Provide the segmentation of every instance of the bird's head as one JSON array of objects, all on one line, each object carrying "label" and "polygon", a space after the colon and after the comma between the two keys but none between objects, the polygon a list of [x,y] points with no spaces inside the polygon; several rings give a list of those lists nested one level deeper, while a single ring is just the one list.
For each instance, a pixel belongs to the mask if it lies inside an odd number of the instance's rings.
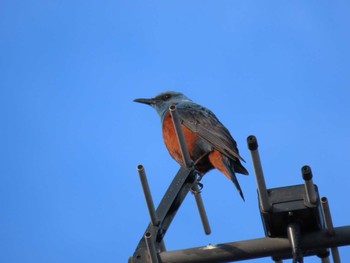
[{"label": "bird's head", "polygon": [[183,94],[179,92],[171,91],[166,91],[168,92],[163,92],[152,98],[143,98],[135,99],[134,102],[136,102],[146,104],[151,106],[156,109],[157,112],[161,117],[163,119],[170,106],[174,104],[176,105],[180,103],[192,101]]}]

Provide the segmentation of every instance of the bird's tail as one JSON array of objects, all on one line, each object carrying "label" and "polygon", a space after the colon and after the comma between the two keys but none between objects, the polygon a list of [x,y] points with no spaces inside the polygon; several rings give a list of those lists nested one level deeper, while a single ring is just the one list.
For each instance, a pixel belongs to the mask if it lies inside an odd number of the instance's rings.
[{"label": "bird's tail", "polygon": [[243,174],[245,175],[249,175],[249,174],[245,167],[241,164],[240,160],[236,159],[238,160],[232,161],[231,159],[231,166],[234,167],[234,171],[237,173]]},{"label": "bird's tail", "polygon": [[244,174],[248,174],[247,170],[241,165],[240,166],[236,165],[235,161],[234,161],[229,158],[225,156],[223,156],[223,162],[228,173],[229,173],[231,181],[233,182],[239,193],[244,202],[245,200],[244,195],[239,183],[235,174],[235,168],[238,168],[237,172],[240,173]]},{"label": "bird's tail", "polygon": [[[235,175],[235,169],[236,165],[237,165],[239,173],[248,174],[246,170],[240,163],[238,159],[237,160],[233,160],[222,154],[219,151],[215,150],[210,153],[208,157],[211,163],[214,167],[220,171],[229,179],[233,182],[243,200],[245,200],[241,188],[237,179]],[[240,166],[239,166],[236,164],[240,164]]]}]

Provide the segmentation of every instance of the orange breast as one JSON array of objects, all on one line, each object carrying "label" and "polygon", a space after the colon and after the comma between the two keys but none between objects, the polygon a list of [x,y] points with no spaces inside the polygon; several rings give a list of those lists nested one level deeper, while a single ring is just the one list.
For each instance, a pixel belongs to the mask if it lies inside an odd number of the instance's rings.
[{"label": "orange breast", "polygon": [[[165,117],[163,123],[162,127],[163,139],[167,149],[172,157],[181,165],[183,165],[183,160],[179,144],[177,138],[176,133],[170,113],[168,112]],[[192,160],[193,160],[193,151],[196,146],[197,135],[194,133],[189,129],[183,125],[182,126],[181,124],[184,135],[186,141],[186,145]]]}]

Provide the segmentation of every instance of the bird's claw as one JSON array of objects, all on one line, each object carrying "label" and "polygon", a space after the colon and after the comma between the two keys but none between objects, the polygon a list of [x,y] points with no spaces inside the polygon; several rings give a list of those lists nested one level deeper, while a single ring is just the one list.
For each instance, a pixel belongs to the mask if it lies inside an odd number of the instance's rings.
[{"label": "bird's claw", "polygon": [[202,176],[198,171],[196,171],[197,175],[196,181],[199,183],[202,179],[203,178],[203,174]]},{"label": "bird's claw", "polygon": [[198,194],[200,194],[203,188],[203,183],[201,183],[197,180],[195,183],[195,184],[191,189],[190,191],[195,195]]},{"label": "bird's claw", "polygon": [[198,189],[199,194],[202,190],[204,185],[202,185],[204,184],[199,182],[199,181],[197,181]]}]

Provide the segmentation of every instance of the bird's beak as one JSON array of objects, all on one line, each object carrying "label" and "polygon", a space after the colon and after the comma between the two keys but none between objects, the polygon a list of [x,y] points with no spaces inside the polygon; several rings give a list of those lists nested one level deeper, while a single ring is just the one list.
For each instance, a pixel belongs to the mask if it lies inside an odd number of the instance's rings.
[{"label": "bird's beak", "polygon": [[137,98],[139,99],[134,99],[134,102],[143,103],[143,104],[152,105],[156,104],[157,100],[153,98],[148,99],[142,98]]}]

